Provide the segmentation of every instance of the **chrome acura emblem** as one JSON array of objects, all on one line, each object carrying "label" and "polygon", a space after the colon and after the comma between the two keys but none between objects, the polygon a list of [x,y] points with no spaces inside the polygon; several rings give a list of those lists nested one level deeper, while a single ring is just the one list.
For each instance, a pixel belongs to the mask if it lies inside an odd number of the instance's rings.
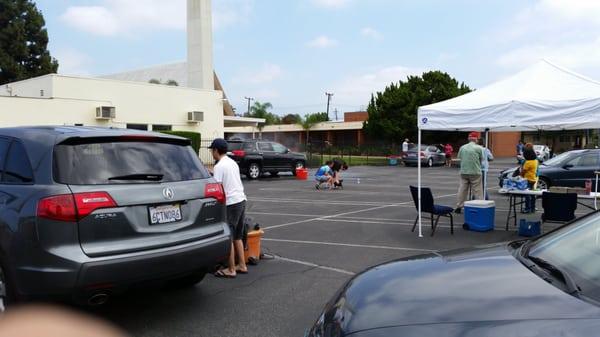
[{"label": "chrome acura emblem", "polygon": [[166,188],[164,188],[162,193],[165,199],[170,200],[172,200],[174,197],[174,190],[168,187]]}]

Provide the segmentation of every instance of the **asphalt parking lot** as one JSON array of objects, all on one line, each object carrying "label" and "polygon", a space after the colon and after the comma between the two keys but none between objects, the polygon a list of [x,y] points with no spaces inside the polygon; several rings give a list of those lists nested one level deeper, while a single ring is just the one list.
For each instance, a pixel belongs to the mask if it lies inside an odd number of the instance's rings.
[{"label": "asphalt parking lot", "polygon": [[[420,238],[410,230],[416,214],[408,186],[417,182],[416,168],[396,167],[352,167],[345,175],[345,190],[317,191],[312,181],[297,181],[290,175],[244,182],[249,200],[247,213],[265,229],[263,251],[276,257],[251,268],[249,275],[241,275],[232,280],[218,279],[209,274],[202,283],[191,289],[137,293],[116,299],[99,313],[135,336],[303,336],[305,330],[311,326],[325,303],[345,281],[364,269],[379,263],[416,254],[511,240],[517,238],[515,231],[505,231],[507,199],[495,193],[499,169],[511,166],[513,161],[493,162],[490,174],[490,197],[496,201],[496,231],[484,233],[469,232],[462,229],[462,215],[455,217],[455,235],[450,235],[448,223],[442,221],[434,237],[429,237],[430,229],[424,221],[424,237]],[[438,167],[423,170],[423,184],[432,188],[437,203],[454,207],[458,183],[458,169]]]}]

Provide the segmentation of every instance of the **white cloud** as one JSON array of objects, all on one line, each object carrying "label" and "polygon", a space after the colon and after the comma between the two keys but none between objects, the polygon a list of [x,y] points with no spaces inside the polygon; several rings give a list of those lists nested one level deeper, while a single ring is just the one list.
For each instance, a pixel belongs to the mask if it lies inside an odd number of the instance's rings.
[{"label": "white cloud", "polygon": [[[159,0],[99,0],[99,5],[89,6],[74,6],[68,7],[61,17],[62,21],[73,28],[96,35],[107,36],[115,36],[121,34],[131,35],[141,32],[146,32],[158,30],[186,30],[186,0],[173,0],[169,1]],[[220,0],[213,2],[213,27],[217,29],[236,24],[246,19],[251,11],[254,0]]]},{"label": "white cloud", "polygon": [[499,45],[507,50],[496,59],[496,63],[507,68],[519,68],[542,58],[547,58],[562,65],[573,68],[600,67],[600,33],[600,1],[576,0],[540,0],[519,13],[502,27],[498,31],[494,39]]},{"label": "white cloud", "polygon": [[312,40],[307,42],[306,46],[313,48],[325,48],[334,47],[338,45],[338,41],[334,39],[328,37],[324,35],[321,35]]},{"label": "white cloud", "polygon": [[270,83],[281,77],[283,73],[282,69],[279,65],[275,64],[268,63],[264,63],[259,69],[252,71],[247,70],[242,72],[242,74],[234,78],[233,78],[232,82],[236,84],[263,85],[264,84]]},{"label": "white cloud", "polygon": [[312,0],[313,4],[319,7],[326,8],[340,8],[345,6],[352,0]]},{"label": "white cloud", "polygon": [[352,76],[348,77],[334,86],[334,92],[336,97],[336,101],[346,104],[350,104],[359,106],[368,103],[372,93],[384,90],[387,85],[402,80],[406,80],[408,76],[415,75],[419,75],[423,73],[423,69],[410,68],[402,66],[393,66],[384,68],[378,69],[370,73]]},{"label": "white cloud", "polygon": [[373,28],[369,27],[366,27],[360,30],[362,31],[360,32],[361,36],[373,39],[374,40],[383,40],[383,35],[377,30]]},{"label": "white cloud", "polygon": [[56,57],[59,62],[59,67],[58,71],[60,74],[77,75],[88,76],[92,75],[89,69],[93,67],[93,59],[88,55],[75,49],[67,48],[65,49],[59,49],[53,52],[53,56]]}]

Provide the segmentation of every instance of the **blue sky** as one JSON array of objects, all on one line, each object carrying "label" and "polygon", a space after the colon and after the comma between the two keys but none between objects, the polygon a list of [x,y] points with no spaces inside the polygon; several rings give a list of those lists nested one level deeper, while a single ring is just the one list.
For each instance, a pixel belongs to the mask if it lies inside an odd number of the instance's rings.
[{"label": "blue sky", "polygon": [[[545,58],[596,79],[600,79],[600,1],[582,0],[251,0],[213,0],[215,66],[231,102],[241,112],[246,111],[244,95],[274,104],[274,112],[281,114],[325,111],[325,91],[333,92],[332,108],[341,112],[361,109],[367,104],[371,93],[383,89],[385,85],[428,70],[443,70],[472,87],[477,88],[516,71],[541,58]],[[185,0],[37,0],[37,4],[46,18],[52,55],[59,59],[61,73],[80,75],[101,75],[184,60],[186,56],[185,33]]]}]

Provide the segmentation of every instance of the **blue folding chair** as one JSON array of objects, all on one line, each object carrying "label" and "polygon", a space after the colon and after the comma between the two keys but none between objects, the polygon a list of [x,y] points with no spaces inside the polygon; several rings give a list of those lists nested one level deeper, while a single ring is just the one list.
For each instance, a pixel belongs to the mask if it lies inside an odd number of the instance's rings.
[{"label": "blue folding chair", "polygon": [[[436,205],[430,188],[422,187],[421,190],[421,211],[424,213],[429,213],[431,222],[431,227],[432,229],[431,236],[433,236],[437,227],[440,217],[448,217],[450,220],[451,230],[451,234],[454,235],[453,224],[453,214],[452,216],[453,209],[452,207],[440,205]],[[410,186],[411,194],[416,208],[418,213],[418,187]],[[417,216],[414,223],[412,230],[414,232],[418,222],[419,217]]]}]

